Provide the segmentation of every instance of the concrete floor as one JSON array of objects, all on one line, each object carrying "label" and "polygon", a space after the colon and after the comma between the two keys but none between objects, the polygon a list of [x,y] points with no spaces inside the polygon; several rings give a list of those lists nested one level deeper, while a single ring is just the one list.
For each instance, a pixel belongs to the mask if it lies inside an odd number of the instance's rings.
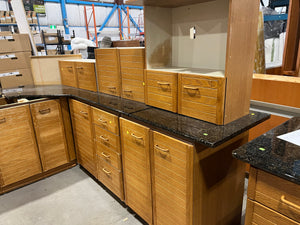
[{"label": "concrete floor", "polygon": [[[145,223],[136,217],[133,213],[113,198],[110,194],[79,168],[79,165],[73,168],[45,179],[0,196],[0,225],[97,225],[140,225]],[[246,178],[245,183],[245,190],[247,190],[248,183]],[[244,214],[246,205],[244,203],[243,208],[243,216]]]},{"label": "concrete floor", "polygon": [[73,168],[45,179],[6,194],[0,196],[0,225],[97,225],[141,225],[143,223],[137,219],[125,208],[118,202],[98,184],[77,166]]}]

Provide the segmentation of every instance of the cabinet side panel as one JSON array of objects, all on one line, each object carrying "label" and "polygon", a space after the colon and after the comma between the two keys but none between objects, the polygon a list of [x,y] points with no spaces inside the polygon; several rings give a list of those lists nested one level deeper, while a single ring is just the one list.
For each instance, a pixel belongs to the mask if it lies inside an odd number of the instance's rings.
[{"label": "cabinet side panel", "polygon": [[259,13],[259,0],[230,0],[230,11],[227,44],[227,51],[225,75],[227,79],[227,84],[225,108],[225,116],[224,120],[225,124],[237,119],[249,113],[251,89],[252,85],[252,78],[254,66],[255,49],[256,45]]}]

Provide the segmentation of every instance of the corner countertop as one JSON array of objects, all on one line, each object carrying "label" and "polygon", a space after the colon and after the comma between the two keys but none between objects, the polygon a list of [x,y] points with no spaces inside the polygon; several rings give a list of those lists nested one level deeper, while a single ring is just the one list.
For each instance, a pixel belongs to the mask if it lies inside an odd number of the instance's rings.
[{"label": "corner countertop", "polygon": [[233,156],[238,159],[250,164],[255,167],[295,183],[300,184],[300,146],[291,143],[277,138],[280,135],[295,131],[300,129],[300,117],[295,117],[262,135],[248,143],[233,151]]},{"label": "corner countertop", "polygon": [[174,135],[187,139],[193,142],[199,143],[212,148],[216,147],[222,144],[240,134],[246,131],[269,118],[270,114],[252,111],[247,115],[237,120],[222,126],[185,116],[163,110],[146,105],[146,104],[109,95],[61,85],[49,85],[45,86],[30,86],[22,88],[8,89],[3,89],[2,92],[7,98],[19,97],[26,98],[63,97],[68,97],[79,100],[96,107],[108,110],[141,122],[147,125],[159,128]]}]

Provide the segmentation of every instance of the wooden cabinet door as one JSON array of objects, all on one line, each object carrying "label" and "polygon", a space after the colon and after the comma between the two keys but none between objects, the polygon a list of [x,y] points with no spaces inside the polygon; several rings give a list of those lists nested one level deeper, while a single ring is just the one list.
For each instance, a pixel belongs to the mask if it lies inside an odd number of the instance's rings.
[{"label": "wooden cabinet door", "polygon": [[50,100],[48,101],[38,102],[30,105],[34,126],[36,132],[36,136],[42,163],[43,171],[47,171],[67,163],[69,162],[69,158],[68,149],[66,141],[65,133],[60,104],[60,100]]},{"label": "wooden cabinet door", "polygon": [[76,72],[78,80],[78,87],[82,89],[90,90],[91,91],[97,92],[97,88],[95,70],[95,65],[94,63],[80,62],[75,62]]},{"label": "wooden cabinet door", "polygon": [[60,72],[62,84],[63,85],[75,87],[78,87],[78,83],[75,68],[75,63],[71,61],[59,61]]},{"label": "wooden cabinet door", "polygon": [[193,199],[192,191],[193,185],[192,181],[193,171],[193,146],[157,132],[153,132],[153,144],[151,147],[151,154],[153,154],[152,175],[152,181],[154,212],[154,224],[161,225],[172,225],[176,224],[185,225],[192,225]]},{"label": "wooden cabinet door", "polygon": [[30,113],[29,105],[24,105],[15,107],[3,109],[0,110],[0,128],[1,132],[0,139],[0,176],[1,180],[0,186],[5,186],[27,178],[33,176],[42,172],[40,160],[36,144],[34,132],[31,118]]},{"label": "wooden cabinet door", "polygon": [[124,181],[125,197],[125,201],[127,205],[131,208],[148,223],[152,225],[152,205],[151,182],[149,147],[149,128],[143,126],[121,118],[120,117],[121,135],[122,154],[123,166]]},{"label": "wooden cabinet door", "polygon": [[96,177],[96,168],[95,151],[93,141],[92,121],[91,108],[89,105],[80,102],[75,100],[70,100],[70,108],[72,116],[73,131],[75,140],[75,147],[76,145],[78,163],[80,164],[94,176]]}]

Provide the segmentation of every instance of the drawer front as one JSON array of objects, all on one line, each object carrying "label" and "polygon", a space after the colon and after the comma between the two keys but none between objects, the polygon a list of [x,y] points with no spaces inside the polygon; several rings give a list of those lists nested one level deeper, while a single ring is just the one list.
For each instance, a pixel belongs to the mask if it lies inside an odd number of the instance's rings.
[{"label": "drawer front", "polygon": [[74,62],[66,61],[59,61],[59,63],[61,78],[62,84],[67,86],[78,87],[78,83],[76,75],[75,67]]},{"label": "drawer front", "polygon": [[35,136],[31,119],[29,105],[24,105],[0,110],[0,131],[1,129],[0,141],[1,145],[0,150],[0,186],[6,186],[27,178],[33,176],[42,172],[37,145],[36,146]]},{"label": "drawer front", "polygon": [[119,127],[118,116],[111,114],[99,109],[92,107],[93,115],[93,123],[101,127],[102,128],[107,130],[117,135],[119,135]]},{"label": "drawer front", "polygon": [[276,224],[281,225],[299,225],[300,223],[296,222],[285,216],[265,206],[254,201],[252,201],[248,199],[247,202],[247,209],[246,214],[245,225],[249,225],[253,224],[258,225],[272,225]]},{"label": "drawer front", "polygon": [[97,92],[97,88],[95,70],[95,64],[93,63],[75,62],[76,69],[76,73],[78,78],[78,86],[79,88],[88,90],[92,91]]},{"label": "drawer front", "polygon": [[225,78],[203,76],[201,75],[179,74],[178,85],[179,90],[178,103],[178,112],[181,114],[193,117],[199,119],[218,124],[223,124],[224,98],[225,100]]},{"label": "drawer front", "polygon": [[108,131],[103,129],[100,127],[96,125],[94,125],[95,131],[95,140],[96,140],[100,143],[108,148],[109,148],[114,151],[119,152],[120,152],[120,147],[119,136],[112,133]]},{"label": "drawer front", "polygon": [[143,69],[129,68],[122,68],[122,79],[133,80],[144,82],[144,71]]},{"label": "drawer front", "polygon": [[170,111],[175,112],[177,112],[177,97],[178,87],[177,89],[178,83],[178,74],[176,73],[162,72],[156,71],[146,70],[146,100],[145,98],[146,104],[150,105]]},{"label": "drawer front", "polygon": [[100,159],[101,158],[104,161],[111,165],[118,170],[121,170],[121,155],[100,142],[96,140],[95,139],[96,149],[96,153]]},{"label": "drawer front", "polygon": [[30,104],[31,111],[32,115],[38,143],[43,168],[44,172],[57,167],[69,162],[69,157],[65,134],[64,125],[59,100],[51,100]]},{"label": "drawer front", "polygon": [[100,158],[98,156],[98,180],[101,182],[109,189],[115,194],[122,200],[124,200],[124,195],[123,182],[122,173],[114,168],[109,164],[104,161]]},{"label": "drawer front", "polygon": [[88,121],[91,120],[90,107],[89,105],[82,103],[78,101],[72,99],[71,101],[70,99],[70,107],[71,113],[75,115],[78,118],[80,118]]},{"label": "drawer front", "polygon": [[276,176],[267,173],[260,170],[257,170],[256,184],[254,193],[250,191],[248,197],[286,216],[300,223],[300,185],[290,182]]},{"label": "drawer front", "polygon": [[[118,57],[118,50],[115,48],[109,48],[105,49],[96,49],[95,52],[95,56],[97,64],[98,65],[112,64],[112,63],[117,61]],[[109,62],[106,62],[107,61]]]},{"label": "drawer front", "polygon": [[[145,100],[144,88],[143,84],[136,86],[122,83],[122,97],[128,99],[144,103],[145,102],[144,98]],[[126,83],[128,83],[127,81]],[[123,80],[124,82],[124,79]]]},{"label": "drawer front", "polygon": [[193,145],[182,142],[157,132],[152,132],[153,136],[153,145],[151,150],[153,155],[153,174],[154,184],[153,189],[155,205],[156,206],[154,210],[156,215],[155,219],[156,224],[191,224],[192,218],[192,213],[191,215],[193,201],[191,193],[192,193],[193,155]]},{"label": "drawer front", "polygon": [[147,222],[152,225],[152,198],[151,187],[150,164],[149,141],[149,128],[143,126],[124,119],[120,118],[121,135],[122,151],[122,156],[124,179],[124,184],[126,204],[129,206],[140,216]]}]

